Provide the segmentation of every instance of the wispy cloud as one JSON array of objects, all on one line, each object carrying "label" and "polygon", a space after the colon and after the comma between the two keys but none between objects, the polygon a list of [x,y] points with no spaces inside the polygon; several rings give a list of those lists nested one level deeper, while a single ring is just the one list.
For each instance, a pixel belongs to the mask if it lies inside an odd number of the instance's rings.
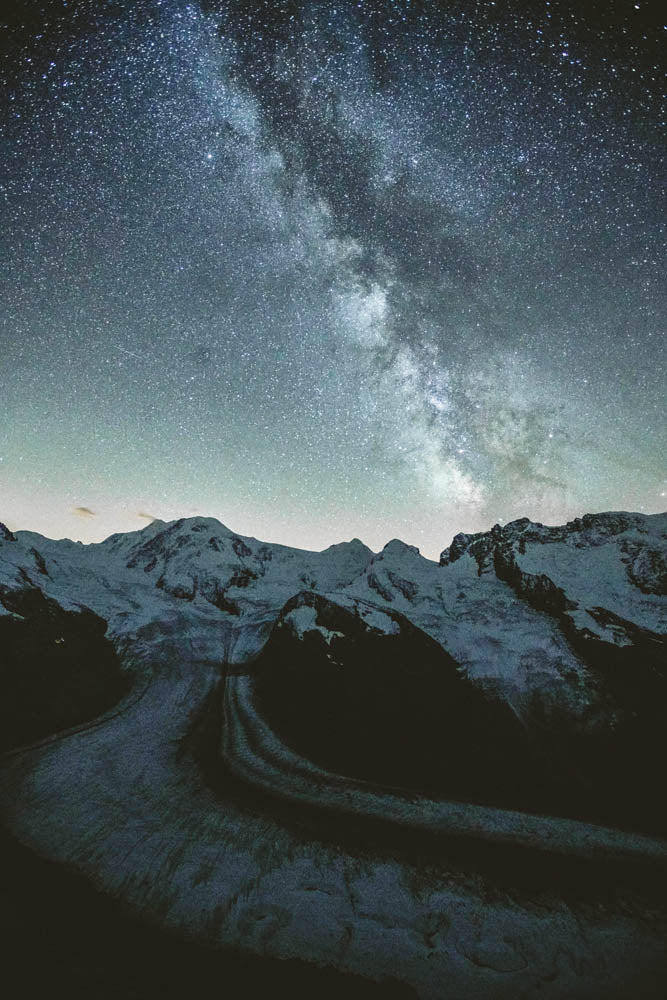
[{"label": "wispy cloud", "polygon": [[96,517],[97,513],[85,506],[77,506],[72,508],[72,512],[77,516],[83,518],[89,518]]}]

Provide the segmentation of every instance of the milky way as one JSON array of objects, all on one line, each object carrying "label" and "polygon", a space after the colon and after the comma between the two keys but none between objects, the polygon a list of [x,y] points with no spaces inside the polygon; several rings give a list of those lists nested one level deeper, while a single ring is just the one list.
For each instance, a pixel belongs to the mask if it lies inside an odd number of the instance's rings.
[{"label": "milky way", "polygon": [[662,510],[665,503],[663,157],[660,111],[662,23],[645,3],[202,3],[152,0],[146,3],[27,3],[4,28],[2,194],[0,516],[11,526],[87,540],[143,525],[152,517],[211,514],[241,533],[316,549],[356,534],[376,549],[396,534],[434,557],[458,530],[479,530],[523,515],[550,523],[602,509]]}]

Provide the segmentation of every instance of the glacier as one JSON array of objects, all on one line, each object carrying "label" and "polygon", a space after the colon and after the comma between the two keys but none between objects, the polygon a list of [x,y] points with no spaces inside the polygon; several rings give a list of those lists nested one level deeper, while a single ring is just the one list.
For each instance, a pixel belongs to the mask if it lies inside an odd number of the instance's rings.
[{"label": "glacier", "polygon": [[[357,539],[314,553],[240,536],[210,517],[161,522],[90,545],[0,529],[0,634],[8,651],[15,635],[40,633],[39,656],[52,652],[58,665],[82,622],[99,622],[94,641],[111,646],[121,683],[113,687],[111,666],[98,683],[109,686],[107,705],[89,704],[89,716],[13,744],[0,759],[0,794],[4,827],[36,853],[72,867],[146,919],[217,946],[328,965],[375,979],[398,979],[423,997],[626,997],[641,984],[642,996],[658,998],[666,967],[664,893],[667,853],[662,772],[664,765],[667,516],[616,512],[584,516],[557,528],[522,520],[475,535],[457,535],[437,563],[396,539],[375,554]],[[390,763],[415,754],[419,725],[393,749],[389,721],[400,719],[401,699],[390,695],[392,683],[409,694],[419,682],[424,713],[431,693],[448,692],[451,726],[467,704],[501,720],[498,754],[520,771],[522,754],[548,762],[554,773],[518,807],[500,762],[493,789],[468,777],[472,745],[457,735],[452,792],[447,769],[422,788],[419,755],[394,783]],[[346,749],[355,733],[334,720],[317,746],[299,728],[299,711],[278,713],[279,696],[312,714],[321,693],[309,670],[328,686],[337,711],[364,686],[377,761],[371,766]],[[590,884],[583,868],[578,892],[548,874],[584,864],[599,873]],[[444,747],[435,697],[421,753]],[[601,865],[618,889],[596,895]],[[542,875],[533,885],[517,874],[524,870],[517,856]],[[317,754],[345,763],[347,774],[325,765]],[[107,655],[96,645],[90,664]],[[21,663],[6,666],[10,683]]]}]

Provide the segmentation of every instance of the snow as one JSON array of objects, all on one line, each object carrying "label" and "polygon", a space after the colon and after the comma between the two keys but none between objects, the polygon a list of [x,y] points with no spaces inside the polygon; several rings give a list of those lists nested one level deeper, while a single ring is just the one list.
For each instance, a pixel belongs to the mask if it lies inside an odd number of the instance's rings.
[{"label": "snow", "polygon": [[[629,578],[623,558],[624,554],[616,539],[611,538],[597,545],[586,548],[576,548],[557,543],[527,546],[525,555],[517,557],[520,567],[531,574],[544,573],[574,601],[583,609],[591,607],[602,607],[644,628],[658,632],[667,632],[667,621],[664,598],[654,594],[644,594]],[[589,618],[585,625],[602,635],[604,631]],[[636,539],[636,533],[630,533],[630,537]]]},{"label": "snow", "polygon": [[331,630],[321,625],[317,624],[317,610],[313,607],[303,605],[290,611],[282,618],[282,622],[292,629],[295,635],[301,640],[306,633],[315,631],[322,635],[329,646],[333,638],[342,637],[343,633]]},{"label": "snow", "polygon": [[[350,606],[369,627],[386,635],[396,635],[400,633],[401,629],[399,623],[387,613],[378,607],[360,600],[354,600],[349,602]],[[347,602],[339,598],[339,601],[344,607]]]},{"label": "snow", "polygon": [[[491,532],[465,544],[458,558],[442,567],[395,539],[376,555],[356,539],[316,554],[237,535],[212,518],[197,518],[146,527],[93,545],[48,540],[28,531],[0,541],[0,615],[17,592],[33,586],[65,608],[89,607],[109,622],[108,632],[137,683],[126,700],[102,718],[0,760],[0,803],[8,829],[44,856],[72,865],[135,912],[215,943],[286,958],[295,956],[368,975],[401,977],[425,1000],[450,995],[457,998],[539,996],[547,1000],[637,995],[634,986],[648,969],[665,976],[665,941],[658,922],[636,892],[619,888],[579,906],[554,888],[543,893],[449,860],[445,839],[441,857],[429,862],[332,841],[326,822],[311,836],[267,808],[256,811],[237,802],[232,785],[211,791],[182,741],[218,683],[222,662],[243,675],[265,643],[287,600],[310,589],[358,614],[369,628],[396,635],[398,611],[438,641],[478,683],[495,685],[520,715],[534,691],[549,695],[555,711],[566,707],[571,719],[583,718],[597,697],[587,670],[565,639],[557,614],[536,610],[489,565],[482,574],[470,546],[491,543]],[[442,836],[447,832],[589,855],[664,856],[664,843],[570,821],[412,798],[335,777],[290,753],[254,712],[250,678],[231,675],[226,684],[224,743],[230,760],[254,784],[304,804],[317,802],[356,815],[376,815]],[[665,516],[612,515],[575,527],[508,526],[506,542],[522,573],[548,576],[598,629],[608,633],[585,609],[599,607],[657,633],[665,600],[634,585],[625,562],[664,544]],[[315,609],[303,604],[286,615],[301,635],[317,624]],[[216,606],[210,598],[222,592],[238,613]]]}]

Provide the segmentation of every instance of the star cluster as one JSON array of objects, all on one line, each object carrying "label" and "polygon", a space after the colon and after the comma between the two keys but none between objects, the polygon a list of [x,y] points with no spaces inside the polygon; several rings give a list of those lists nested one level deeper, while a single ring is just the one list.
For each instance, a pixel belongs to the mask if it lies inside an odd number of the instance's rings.
[{"label": "star cluster", "polygon": [[0,500],[9,526],[87,539],[142,525],[150,516],[212,515],[243,533],[315,549],[356,534],[376,548],[396,534],[433,557],[458,530],[480,530],[521,515],[553,523],[590,510],[619,509],[654,511],[665,508],[664,183],[660,56],[665,30],[648,3],[372,3],[256,3],[168,0],[103,4],[63,1],[19,6],[3,42],[2,269],[0,284],[4,418],[0,439]]}]

